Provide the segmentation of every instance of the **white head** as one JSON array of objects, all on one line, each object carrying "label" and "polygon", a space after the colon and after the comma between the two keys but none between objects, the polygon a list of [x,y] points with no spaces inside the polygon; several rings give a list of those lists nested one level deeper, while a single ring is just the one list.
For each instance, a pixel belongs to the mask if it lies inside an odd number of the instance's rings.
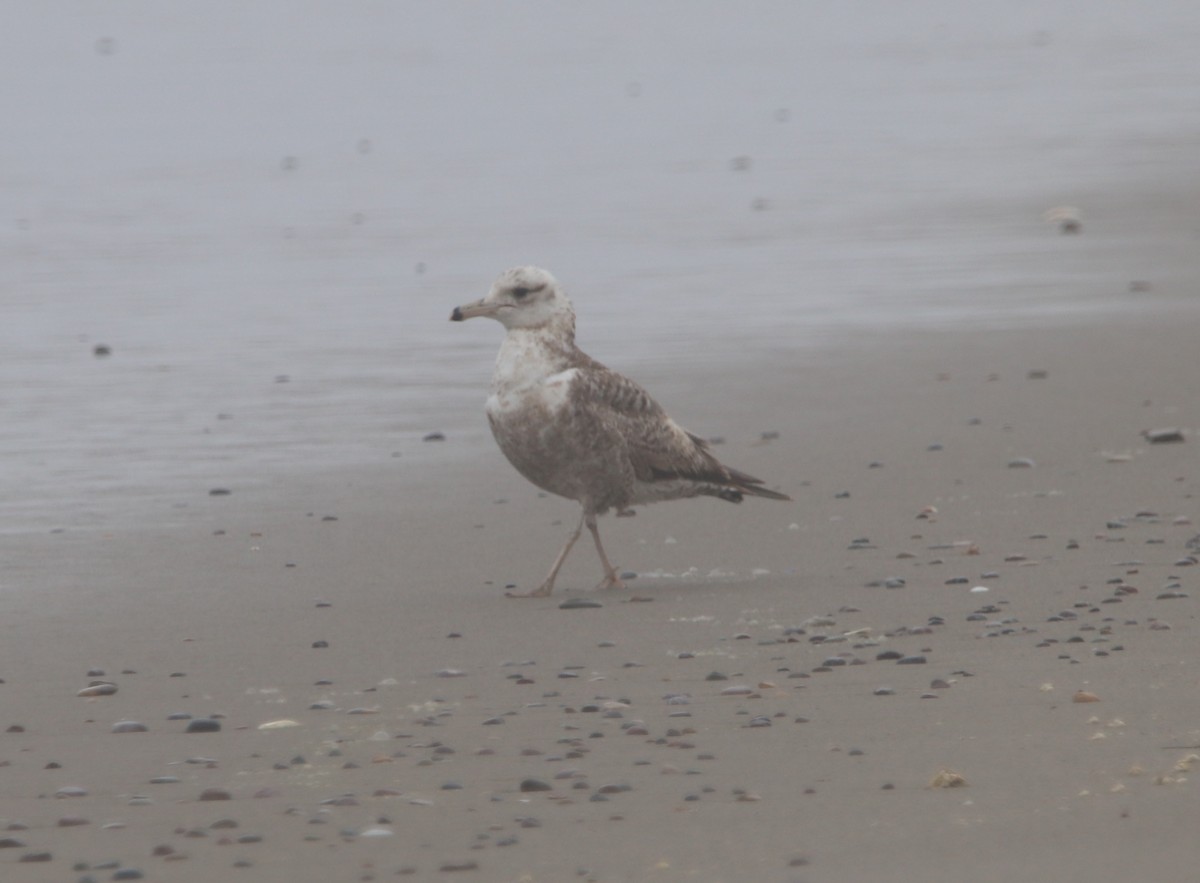
[{"label": "white head", "polygon": [[531,265],[507,270],[494,282],[488,295],[483,299],[455,308],[451,316],[451,321],[460,321],[479,316],[494,318],[508,329],[521,328],[538,328],[554,324],[565,324],[572,333],[574,328],[574,312],[571,304],[554,277],[546,270]]}]

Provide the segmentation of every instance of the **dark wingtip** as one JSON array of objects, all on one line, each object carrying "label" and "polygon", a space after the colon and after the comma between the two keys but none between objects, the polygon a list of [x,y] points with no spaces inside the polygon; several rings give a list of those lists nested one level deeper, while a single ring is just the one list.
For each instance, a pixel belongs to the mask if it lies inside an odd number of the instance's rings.
[{"label": "dark wingtip", "polygon": [[450,316],[450,321],[460,322],[464,320],[460,307],[455,307]]}]

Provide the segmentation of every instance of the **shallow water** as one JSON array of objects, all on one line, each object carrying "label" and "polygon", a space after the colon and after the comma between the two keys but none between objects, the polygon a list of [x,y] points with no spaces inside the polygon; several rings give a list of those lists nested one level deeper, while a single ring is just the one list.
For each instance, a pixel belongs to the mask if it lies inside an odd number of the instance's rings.
[{"label": "shallow water", "polygon": [[[0,83],[0,104],[11,125],[0,145],[1,239],[0,531],[133,523],[220,486],[268,485],[296,472],[362,463],[420,470],[423,432],[441,429],[483,439],[480,404],[500,329],[447,323],[450,307],[481,295],[501,268],[530,261],[551,267],[575,297],[583,344],[599,358],[635,373],[775,354],[788,359],[854,335],[916,327],[1037,324],[1142,307],[1110,284],[1113,273],[1139,274],[1119,211],[1139,189],[1165,194],[1192,175],[1200,81],[1200,20],[1187,3],[1156,4],[1156,15],[1115,0],[1080,5],[1068,2],[791,4],[613,3],[581,9],[557,4],[295,4],[123,4],[119,10],[28,4],[0,37],[0,52],[19,74]],[[1084,235],[1061,236],[1040,215],[1059,203],[1083,207]],[[1139,228],[1150,237],[1170,226],[1150,215]]]}]

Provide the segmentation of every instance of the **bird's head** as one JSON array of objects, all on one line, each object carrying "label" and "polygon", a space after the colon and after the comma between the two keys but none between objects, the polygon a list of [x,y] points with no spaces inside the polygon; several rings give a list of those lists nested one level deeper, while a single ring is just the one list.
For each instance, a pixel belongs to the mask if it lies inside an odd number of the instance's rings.
[{"label": "bird's head", "polygon": [[507,270],[494,282],[488,295],[481,299],[455,308],[450,317],[453,322],[481,316],[493,318],[509,329],[520,328],[537,328],[565,320],[573,330],[574,313],[570,302],[562,291],[556,279],[546,270],[531,265]]}]

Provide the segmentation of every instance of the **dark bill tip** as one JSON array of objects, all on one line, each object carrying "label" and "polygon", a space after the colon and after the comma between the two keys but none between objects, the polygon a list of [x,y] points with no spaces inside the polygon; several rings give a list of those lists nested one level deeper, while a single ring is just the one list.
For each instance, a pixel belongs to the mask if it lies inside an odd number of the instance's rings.
[{"label": "dark bill tip", "polygon": [[450,317],[450,321],[460,322],[464,320],[464,317],[461,311],[461,307],[455,307]]}]

